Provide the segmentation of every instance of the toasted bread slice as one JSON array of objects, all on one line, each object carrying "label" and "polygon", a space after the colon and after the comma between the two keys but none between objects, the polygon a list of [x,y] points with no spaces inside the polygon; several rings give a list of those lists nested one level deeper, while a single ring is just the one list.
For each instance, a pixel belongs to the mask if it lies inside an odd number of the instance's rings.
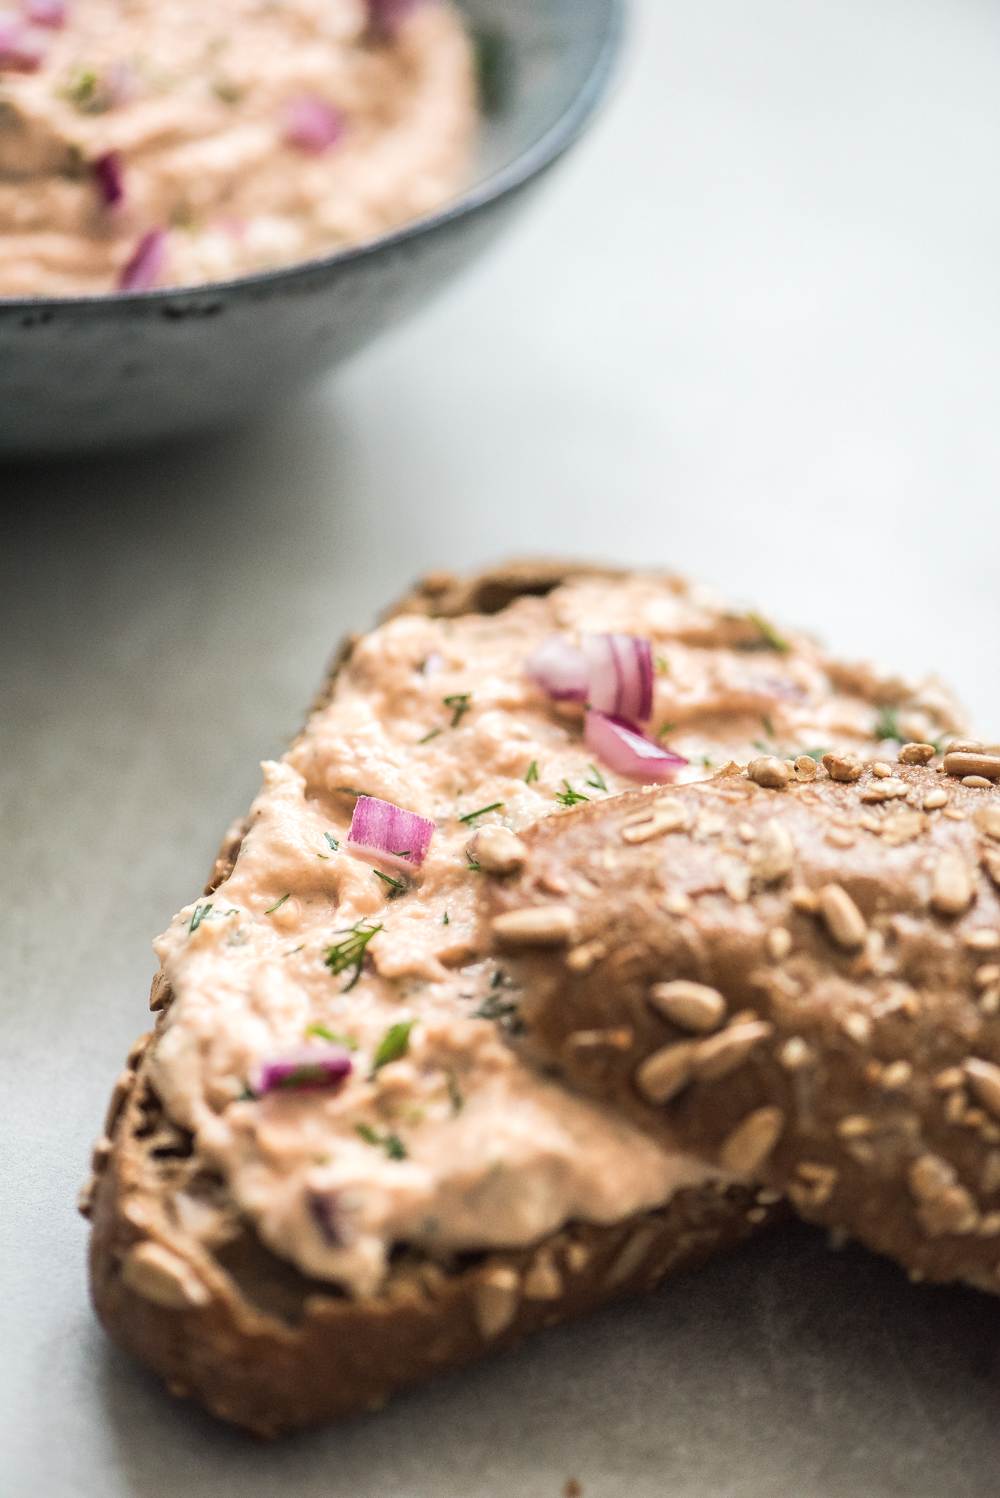
[{"label": "toasted bread slice", "polygon": [[[400,1106],[442,1065],[434,1045],[454,1044],[461,1065],[476,1051],[503,1077],[515,1075],[535,1110],[574,1108],[573,1128],[594,1129],[621,1164],[644,1151],[642,1134],[616,1135],[617,1125],[516,1063],[504,1033],[511,1005],[497,1002],[463,839],[485,816],[518,829],[557,804],[581,760],[580,715],[551,704],[524,682],[520,655],[552,629],[626,629],[651,635],[661,655],[656,712],[677,725],[671,743],[689,758],[730,758],[761,731],[788,747],[874,747],[890,713],[920,733],[960,728],[958,711],[939,687],[903,684],[867,668],[837,666],[808,639],[779,635],[758,616],[731,608],[678,579],[528,562],[494,570],[466,583],[446,574],[429,578],[389,616],[393,623],[341,650],[305,732],[268,783],[281,793],[263,792],[249,819],[229,830],[205,893],[160,942],[168,969],[153,980],[156,1034],[138,1043],[117,1085],[82,1206],[93,1216],[91,1265],[94,1305],[113,1338],[163,1375],[173,1392],[192,1395],[221,1416],[266,1436],[375,1407],[394,1391],[655,1281],[741,1240],[780,1209],[770,1191],[762,1198],[715,1170],[662,1170],[679,1156],[668,1148],[648,1163],[653,1179],[673,1181],[657,1198],[647,1181],[616,1197],[618,1171],[594,1172],[555,1148],[560,1175],[501,1212],[437,1240],[430,1226],[367,1235],[366,1259],[322,1220],[330,1194],[286,1193],[290,1204],[273,1210],[279,1187],[266,1156],[322,1127],[349,1153],[359,1133],[388,1196],[402,1178],[451,1187],[448,1169],[421,1155],[421,1111]],[[241,942],[265,941],[267,972],[296,973],[284,992],[312,994],[310,1013],[295,1008],[294,1024],[319,1016],[353,1030],[358,1060],[342,1100],[259,1100],[238,1090],[248,1052],[234,1043],[234,1018],[252,1009],[281,1029],[259,994],[224,1011],[216,989],[197,978],[191,953],[233,964]],[[383,872],[339,855],[356,795],[390,791],[396,802],[422,801],[438,818],[440,848],[421,888],[389,905]],[[350,998],[329,982],[314,919],[342,908],[384,928],[358,963]],[[415,1064],[380,1061],[371,1030],[403,998],[407,1024],[429,1034]],[[322,812],[329,843],[275,854],[275,827],[291,807],[297,830]],[[454,1142],[459,1127],[438,1095],[420,1093],[438,1136]],[[439,1007],[481,998],[488,1002],[449,1031]],[[441,811],[431,792],[462,768],[455,810]],[[406,694],[407,715],[397,713],[379,671],[391,668]],[[602,795],[628,782],[590,766]],[[429,742],[448,750],[431,780]],[[606,1191],[588,1210],[587,1191]]]}]

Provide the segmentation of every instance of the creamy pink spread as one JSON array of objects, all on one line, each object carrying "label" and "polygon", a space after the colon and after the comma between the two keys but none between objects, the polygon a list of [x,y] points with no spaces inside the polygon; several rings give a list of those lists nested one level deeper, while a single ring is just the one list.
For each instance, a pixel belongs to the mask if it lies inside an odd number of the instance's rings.
[{"label": "creamy pink spread", "polygon": [[[204,283],[311,258],[373,237],[440,206],[460,190],[468,175],[477,116],[472,48],[456,12],[439,0],[173,0],[12,0],[0,13],[0,296],[101,293],[118,287]],[[147,243],[145,264],[135,255]]]},{"label": "creamy pink spread", "polygon": [[[760,621],[679,580],[635,576],[623,581],[577,580],[543,598],[523,597],[495,618],[398,617],[360,640],[326,705],[280,762],[264,764],[264,781],[234,873],[213,895],[185,907],[155,946],[174,993],[152,1061],[155,1082],[173,1119],[195,1131],[201,1152],[225,1174],[235,1200],[271,1248],[306,1272],[362,1296],[377,1290],[393,1243],[417,1243],[431,1252],[528,1244],[573,1219],[610,1224],[712,1176],[705,1166],[655,1144],[613,1113],[548,1081],[517,1054],[504,1027],[516,1013],[517,993],[485,954],[477,919],[477,882],[467,849],[476,828],[499,823],[515,830],[562,810],[559,795],[605,796],[635,785],[589,759],[581,732],[582,709],[551,703],[523,671],[526,657],[553,632],[617,631],[651,638],[656,671],[653,729],[692,762],[679,779],[700,778],[731,757],[744,762],[765,748],[784,755],[832,747],[872,753],[888,722],[906,738],[929,739],[962,725],[941,687],[904,683],[870,667],[836,667],[804,636],[779,637]],[[345,845],[357,793],[367,793],[433,820],[436,829],[424,864],[401,893]],[[316,1027],[353,1045],[353,1072],[337,1090],[248,1093],[259,1064],[307,1044]],[[375,926],[352,987],[353,968],[331,972],[329,948]],[[376,1052],[391,1026],[413,1022],[403,1055],[375,1069]]]}]

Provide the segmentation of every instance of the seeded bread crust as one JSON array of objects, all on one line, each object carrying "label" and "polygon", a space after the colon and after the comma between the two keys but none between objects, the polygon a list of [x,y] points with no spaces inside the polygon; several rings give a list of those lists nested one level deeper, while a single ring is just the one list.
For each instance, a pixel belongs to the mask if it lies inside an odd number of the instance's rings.
[{"label": "seeded bread crust", "polygon": [[[519,1004],[527,1052],[578,1090],[613,1102],[654,1136],[668,1139],[750,1182],[787,1194],[803,1217],[844,1231],[903,1263],[915,1279],[963,1280],[1000,1293],[1000,890],[1000,756],[981,748],[946,756],[940,771],[913,763],[861,765],[829,760],[838,780],[802,761],[798,775],[776,759],[729,767],[707,783],[624,794],[545,819],[521,835],[521,869],[487,883],[486,915]],[[933,748],[911,747],[903,757],[931,759]]]},{"label": "seeded bread crust", "polygon": [[[200,1161],[191,1136],[166,1117],[143,1062],[152,1034],[138,1040],[114,1089],[105,1129],[94,1150],[93,1172],[81,1196],[81,1209],[94,1222],[90,1250],[91,1290],[98,1316],[115,1342],[160,1374],[175,1395],[195,1398],[220,1417],[264,1438],[378,1408],[390,1394],[495,1351],[510,1349],[535,1330],[565,1321],[624,1296],[651,1288],[667,1273],[687,1269],[743,1241],[784,1211],[773,1195],[734,1185],[682,1190],[663,1208],[605,1227],[577,1223],[524,1250],[436,1259],[414,1251],[398,1250],[379,1296],[353,1301],[328,1284],[309,1280],[265,1248],[227,1195],[226,1184]],[[620,575],[608,569],[523,561],[463,581],[450,574],[433,574],[391,612],[445,615],[498,612],[520,594],[543,595],[574,574]],[[240,819],[227,832],[205,891],[213,891],[230,873],[248,824]],[[349,638],[336,656],[314,708],[329,702],[335,677],[354,649]],[[172,1001],[165,976],[155,975],[149,1007],[159,1013]]]}]

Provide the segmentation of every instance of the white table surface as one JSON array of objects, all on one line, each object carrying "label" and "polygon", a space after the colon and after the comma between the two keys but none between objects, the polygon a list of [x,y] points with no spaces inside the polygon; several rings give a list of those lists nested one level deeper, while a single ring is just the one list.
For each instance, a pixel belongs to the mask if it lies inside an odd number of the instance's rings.
[{"label": "white table surface", "polygon": [[987,0],[644,0],[614,101],[595,130],[500,247],[435,306],[305,398],[253,428],[170,453],[0,472],[0,1104],[4,1139],[0,1220],[0,1498],[556,1498],[571,1475],[591,1498],[987,1497],[1000,1489],[1000,1303],[971,1292],[911,1287],[894,1267],[795,1228],[639,1301],[396,1401],[382,1414],[264,1449],[176,1402],[107,1344],[87,1309],[83,1226],[72,1206],[113,1075],[146,1018],[151,938],[199,888],[221,832],[257,789],[259,758],[281,752],[340,632],[366,624],[421,568],[540,550],[682,567],[824,636],[840,651],[948,675],[987,734],[1000,735],[998,540],[1000,349],[1000,7]]}]

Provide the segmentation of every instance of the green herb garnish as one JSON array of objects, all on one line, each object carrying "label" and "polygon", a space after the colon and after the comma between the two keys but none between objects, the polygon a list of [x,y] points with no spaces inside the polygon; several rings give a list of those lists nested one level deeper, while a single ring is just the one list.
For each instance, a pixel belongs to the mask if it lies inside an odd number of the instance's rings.
[{"label": "green herb garnish", "polygon": [[877,714],[873,731],[875,736],[879,741],[886,740],[902,741],[903,736],[899,726],[897,709],[882,707]]},{"label": "green herb garnish", "polygon": [[191,918],[189,930],[189,935],[194,933],[208,914],[213,908],[212,901],[203,905],[198,903]]},{"label": "green herb garnish", "polygon": [[324,836],[330,847],[335,851],[339,850],[339,840],[330,833],[325,831]]},{"label": "green herb garnish", "polygon": [[655,656],[655,666],[658,674],[669,675],[669,663],[663,656]]},{"label": "green herb garnish", "polygon": [[677,727],[675,723],[667,721],[663,724],[656,734],[656,740],[661,741],[669,734],[675,731]]},{"label": "green herb garnish", "polygon": [[445,1073],[448,1093],[453,1115],[457,1115],[463,1107],[464,1100],[459,1088],[453,1071],[449,1068]]},{"label": "green herb garnish", "polygon": [[533,760],[530,765],[527,773],[524,778],[525,784],[530,784],[539,780],[537,760]]},{"label": "green herb garnish", "polygon": [[82,113],[92,114],[105,112],[110,106],[110,99],[106,90],[102,85],[98,72],[94,68],[86,67],[77,70],[57,92]]},{"label": "green herb garnish", "polygon": [[481,868],[480,864],[473,859],[470,853],[466,850],[467,867],[474,872],[480,872]]},{"label": "green herb garnish", "polygon": [[562,783],[566,789],[562,792],[556,793],[556,800],[562,805],[568,807],[572,807],[582,802],[587,802],[591,799],[583,794],[574,790],[565,778]]},{"label": "green herb garnish", "polygon": [[338,975],[353,968],[353,975],[343,991],[348,992],[355,986],[361,974],[365,953],[369,942],[383,927],[381,923],[373,925],[364,921],[359,921],[353,926],[335,934],[344,934],[344,940],[327,948],[324,957],[324,962],[332,975]]},{"label": "green herb garnish", "polygon": [[321,1023],[315,1023],[307,1026],[304,1033],[308,1036],[312,1036],[323,1039],[334,1044],[338,1044],[351,1051],[357,1051],[357,1042],[353,1037],[330,1029]]},{"label": "green herb garnish", "polygon": [[520,1018],[517,1004],[503,998],[500,992],[493,989],[474,1013],[474,1017],[498,1022],[505,1031],[512,1034],[522,1033],[524,1026]]},{"label": "green herb garnish", "polygon": [[584,782],[594,788],[602,791],[607,792],[608,788],[602,775],[599,771],[593,764],[589,764],[588,768],[592,771],[592,777]]},{"label": "green herb garnish", "polygon": [[425,744],[443,732],[443,730],[439,726],[432,729],[422,738],[417,741],[419,746]]},{"label": "green herb garnish", "polygon": [[751,612],[745,617],[755,625],[764,643],[770,648],[780,653],[787,653],[790,648],[789,644],[779,635],[771,623],[757,612]]},{"label": "green herb garnish", "polygon": [[290,893],[287,893],[281,897],[270,907],[265,912],[265,914],[269,914],[275,912],[285,904],[290,897]]},{"label": "green herb garnish", "polygon": [[443,915],[442,924],[446,925],[450,924],[450,921],[448,911],[446,910]]},{"label": "green herb garnish", "polygon": [[471,693],[455,694],[443,699],[443,704],[454,712],[450,726],[453,729],[459,726],[463,715],[471,711]]},{"label": "green herb garnish", "polygon": [[364,794],[351,787],[342,785],[334,787],[335,791],[358,797]]},{"label": "green herb garnish", "polygon": [[409,886],[405,881],[395,879],[388,875],[378,870],[373,868],[372,872],[375,877],[390,887],[391,891],[389,895],[390,899],[397,898],[408,891]]},{"label": "green herb garnish", "polygon": [[776,735],[771,717],[765,714],[761,716],[761,721],[769,740],[775,741]]},{"label": "green herb garnish", "polygon": [[490,812],[502,808],[506,803],[499,801],[490,804],[472,812],[459,816],[458,819],[461,823],[469,825],[482,816]]},{"label": "green herb garnish", "polygon": [[373,1073],[385,1065],[401,1058],[407,1053],[410,1033],[416,1023],[415,1019],[399,1022],[390,1027],[381,1040],[373,1058],[372,1069]]},{"label": "green herb garnish", "polygon": [[384,1148],[388,1157],[393,1160],[403,1160],[407,1157],[405,1148],[402,1141],[398,1135],[391,1132],[381,1136],[369,1124],[359,1123],[355,1126],[355,1131],[365,1142],[377,1147]]}]

